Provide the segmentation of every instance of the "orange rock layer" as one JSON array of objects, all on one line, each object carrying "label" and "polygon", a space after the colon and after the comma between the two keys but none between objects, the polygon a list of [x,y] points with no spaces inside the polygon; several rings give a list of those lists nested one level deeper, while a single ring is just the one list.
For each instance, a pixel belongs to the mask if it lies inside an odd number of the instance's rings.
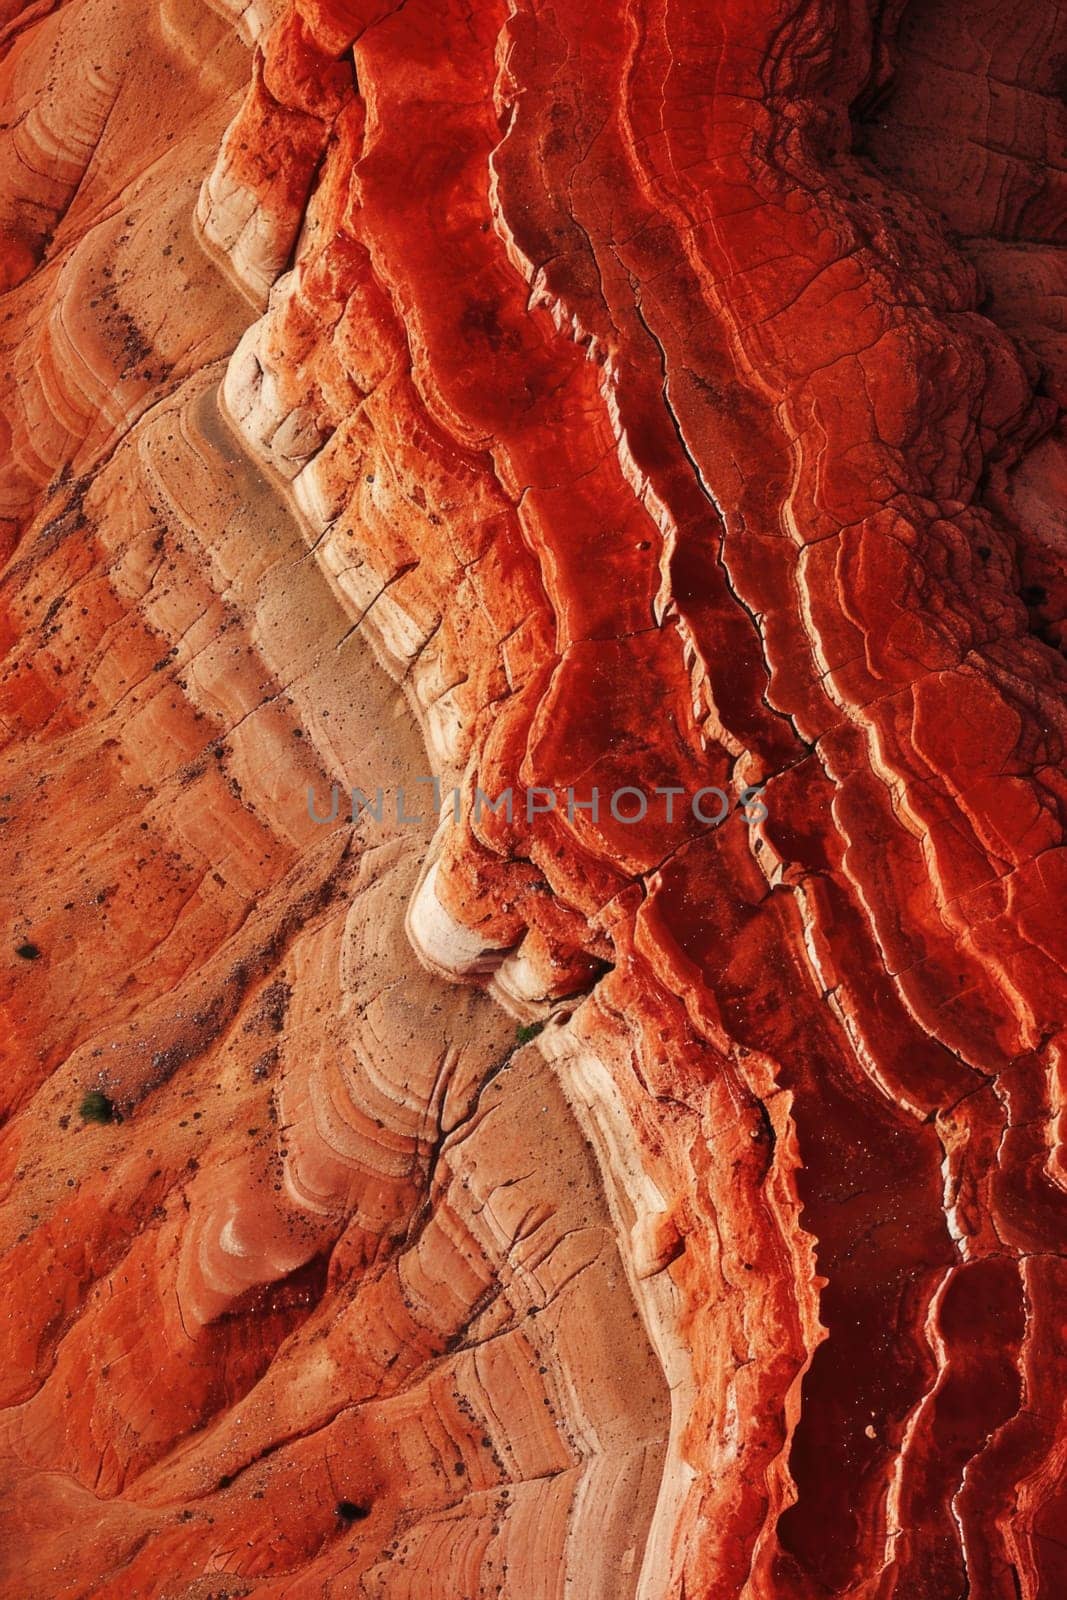
[{"label": "orange rock layer", "polygon": [[[642,1600],[1055,1600],[1064,1592],[1065,1342],[1065,578],[1064,17],[1057,4],[958,0],[583,0],[399,0],[75,0],[2,12],[3,210],[4,854],[14,913],[5,980],[3,1493],[11,1596],[284,1596]],[[315,821],[306,794],[407,787],[436,775],[442,816]],[[687,802],[704,787],[729,797],[726,820],[708,827]],[[637,822],[607,804],[624,786],[655,797]],[[116,1114],[101,1125],[78,1111],[91,1090]]]}]

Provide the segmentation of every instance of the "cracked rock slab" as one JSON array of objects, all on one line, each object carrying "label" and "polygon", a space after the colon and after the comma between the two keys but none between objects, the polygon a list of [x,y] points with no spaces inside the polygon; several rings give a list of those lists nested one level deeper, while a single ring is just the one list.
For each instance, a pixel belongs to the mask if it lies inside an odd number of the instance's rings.
[{"label": "cracked rock slab", "polygon": [[[1063,1520],[1065,884],[1064,452],[1062,7],[970,0],[867,6],[824,0],[515,0],[464,7],[447,0],[70,0],[0,13],[0,432],[2,856],[12,916],[0,969],[3,1055],[0,1484],[11,1596],[658,1600],[1054,1600],[1067,1589]],[[307,797],[407,789],[433,776],[443,807],[317,819]],[[627,787],[683,803],[620,817],[606,798]],[[716,826],[686,804],[702,789],[727,797]]]}]

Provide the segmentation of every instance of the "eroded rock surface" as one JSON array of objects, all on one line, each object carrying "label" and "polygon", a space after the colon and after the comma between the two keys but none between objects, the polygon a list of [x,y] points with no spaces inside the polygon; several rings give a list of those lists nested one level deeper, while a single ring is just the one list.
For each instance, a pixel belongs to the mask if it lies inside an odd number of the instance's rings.
[{"label": "eroded rock surface", "polygon": [[[4,867],[14,913],[5,972],[3,1498],[12,1596],[510,1596],[1055,1600],[1067,1587],[1062,1521],[1064,1444],[1064,684],[1063,10],[1057,3],[532,3],[76,0],[4,15],[4,405]],[[433,773],[445,794],[441,818],[314,821],[306,792],[397,790]],[[715,785],[733,802],[720,827],[696,818],[687,798]],[[607,806],[624,785],[651,797],[642,821]],[[84,1121],[90,1090],[116,1117]]]}]

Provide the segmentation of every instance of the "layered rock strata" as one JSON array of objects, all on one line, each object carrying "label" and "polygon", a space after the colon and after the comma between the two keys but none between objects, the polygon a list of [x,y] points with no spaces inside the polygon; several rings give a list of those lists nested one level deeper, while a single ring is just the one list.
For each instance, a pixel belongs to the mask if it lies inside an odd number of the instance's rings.
[{"label": "layered rock strata", "polygon": [[[296,0],[252,7],[74,1],[8,22],[5,476],[9,880],[17,897],[8,980],[10,1119],[3,1137],[11,1330],[2,1448],[18,1594],[535,1595],[1050,1600],[1063,1590],[1064,970],[1064,451],[1062,10],[967,1],[452,6],[449,0]],[[304,792],[410,786],[425,768],[442,786],[441,821],[317,825]],[[79,1127],[84,1091],[103,1093],[123,1120]],[[718,827],[687,803],[711,788],[729,797]],[[516,1048],[515,1021],[545,1028]]]}]

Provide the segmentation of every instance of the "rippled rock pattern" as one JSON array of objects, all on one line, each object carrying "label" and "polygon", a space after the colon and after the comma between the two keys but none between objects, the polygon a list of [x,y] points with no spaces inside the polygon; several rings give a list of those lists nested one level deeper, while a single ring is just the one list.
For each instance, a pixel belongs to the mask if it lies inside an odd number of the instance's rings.
[{"label": "rippled rock pattern", "polygon": [[[0,1488],[5,1598],[601,1600],[1056,1600],[1066,1593],[1067,993],[1065,140],[1066,17],[1058,0],[477,0],[10,0],[0,8],[0,485],[4,885]],[[332,789],[417,793],[414,814],[316,820]],[[633,821],[606,806],[622,786],[680,792]],[[709,828],[685,801],[706,786],[731,797],[726,821]]]}]

